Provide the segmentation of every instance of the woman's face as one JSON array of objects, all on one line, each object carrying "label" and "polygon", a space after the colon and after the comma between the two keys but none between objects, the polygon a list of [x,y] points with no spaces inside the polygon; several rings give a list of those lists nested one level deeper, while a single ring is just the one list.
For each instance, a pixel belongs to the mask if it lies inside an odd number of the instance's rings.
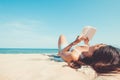
[{"label": "woman's face", "polygon": [[93,54],[95,50],[100,49],[98,48],[106,46],[106,44],[104,44],[100,43],[102,44],[97,44],[89,47],[89,54],[93,55],[91,54]]},{"label": "woman's face", "polygon": [[94,51],[100,48],[100,47],[107,46],[104,44],[95,44],[97,45],[89,46],[80,46],[80,51],[85,55],[83,56],[90,57],[93,55]]}]

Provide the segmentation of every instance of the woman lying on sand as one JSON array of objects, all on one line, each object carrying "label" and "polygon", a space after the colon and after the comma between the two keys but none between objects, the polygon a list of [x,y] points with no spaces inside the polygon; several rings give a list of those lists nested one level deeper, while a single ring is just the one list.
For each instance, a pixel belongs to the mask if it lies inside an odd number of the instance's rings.
[{"label": "woman lying on sand", "polygon": [[[101,73],[115,72],[120,70],[120,49],[112,46],[110,45],[103,44],[99,44],[91,46],[88,45],[89,40],[83,36],[78,36],[75,41],[74,41],[70,44],[68,46],[67,41],[64,35],[61,35],[59,38],[58,45],[59,51],[58,55],[66,62],[67,62],[70,67],[77,69],[81,67],[81,65],[90,65],[96,72]],[[85,43],[85,45],[81,46],[76,45],[82,41],[86,42]]]}]

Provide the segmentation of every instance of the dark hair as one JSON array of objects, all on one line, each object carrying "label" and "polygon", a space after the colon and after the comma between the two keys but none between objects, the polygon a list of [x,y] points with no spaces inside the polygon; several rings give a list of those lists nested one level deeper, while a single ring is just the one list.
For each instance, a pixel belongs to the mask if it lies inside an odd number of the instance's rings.
[{"label": "dark hair", "polygon": [[72,62],[72,67],[78,69],[76,68],[80,68],[82,64],[83,65],[90,65],[96,72],[101,73],[106,73],[115,71],[119,71],[120,69],[120,49],[112,46],[111,45],[107,45],[103,47],[98,48],[100,49],[95,50],[92,56],[91,57],[87,57],[81,60],[75,61],[77,62]]}]

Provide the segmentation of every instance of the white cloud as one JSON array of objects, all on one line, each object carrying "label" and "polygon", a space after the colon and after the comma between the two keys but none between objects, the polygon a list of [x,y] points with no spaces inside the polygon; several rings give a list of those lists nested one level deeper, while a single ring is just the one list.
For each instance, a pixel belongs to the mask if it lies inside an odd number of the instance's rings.
[{"label": "white cloud", "polygon": [[34,47],[40,48],[38,47],[43,48],[41,47],[45,48],[49,48],[56,47],[57,44],[55,43],[57,43],[56,40],[57,42],[56,38],[55,38],[51,35],[45,33],[43,28],[44,28],[43,24],[40,21],[36,20],[27,20],[29,21],[25,20],[27,21],[11,21],[5,22],[2,24],[0,26],[3,26],[1,27],[0,28],[0,37],[2,37],[1,41],[0,39],[0,45],[1,43],[0,47],[31,47],[36,48]]}]

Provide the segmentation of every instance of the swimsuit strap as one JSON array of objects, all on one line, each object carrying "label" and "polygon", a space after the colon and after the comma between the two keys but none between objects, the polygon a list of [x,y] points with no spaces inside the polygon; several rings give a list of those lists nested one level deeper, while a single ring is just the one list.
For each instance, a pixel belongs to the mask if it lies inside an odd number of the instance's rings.
[{"label": "swimsuit strap", "polygon": [[73,46],[72,46],[69,51],[72,52],[70,51],[75,50],[76,51],[75,55],[78,56],[80,56],[81,60],[82,58],[83,60],[84,56],[80,50],[76,49],[76,47],[77,45]]}]

